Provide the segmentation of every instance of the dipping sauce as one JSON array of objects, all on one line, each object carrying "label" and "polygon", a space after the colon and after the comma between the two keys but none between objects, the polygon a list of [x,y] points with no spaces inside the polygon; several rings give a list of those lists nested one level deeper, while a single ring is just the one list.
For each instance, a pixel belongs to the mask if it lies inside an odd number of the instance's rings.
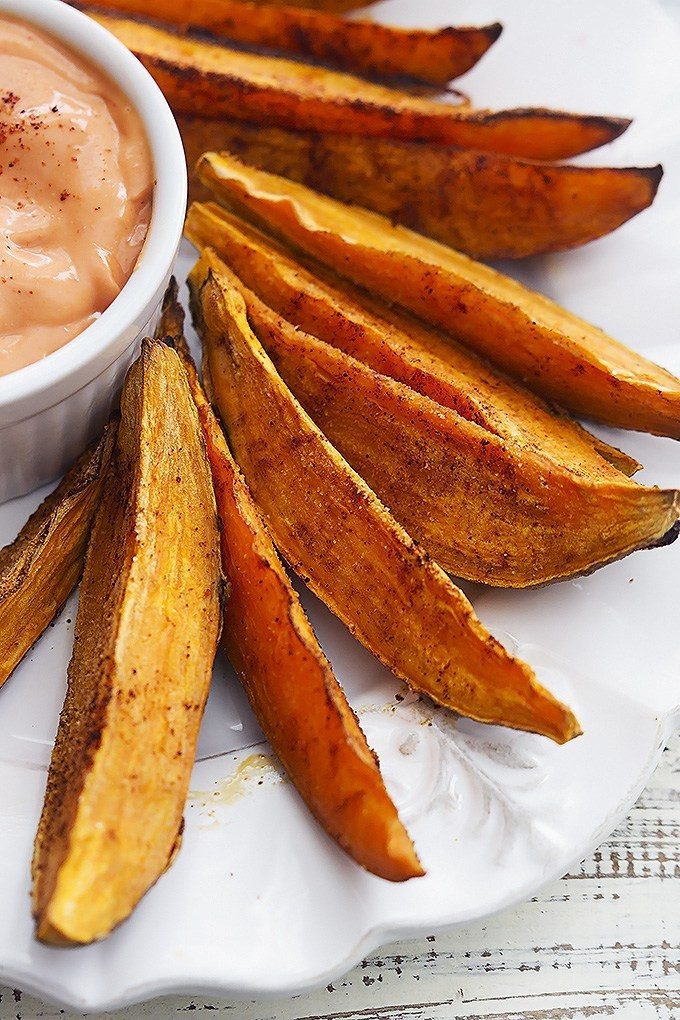
[{"label": "dipping sauce", "polygon": [[67,343],[93,322],[111,303],[131,275],[147,233],[151,211],[153,174],[150,150],[140,118],[127,99],[111,80],[55,39],[28,24],[0,17],[0,377],[36,361]]}]

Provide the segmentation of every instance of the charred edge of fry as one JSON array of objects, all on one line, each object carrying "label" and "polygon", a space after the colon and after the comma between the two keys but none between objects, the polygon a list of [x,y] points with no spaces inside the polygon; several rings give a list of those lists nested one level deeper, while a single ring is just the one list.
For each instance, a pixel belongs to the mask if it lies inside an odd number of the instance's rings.
[{"label": "charred edge of fry", "polygon": [[176,278],[172,276],[169,282],[163,299],[160,322],[156,334],[157,338],[171,340],[173,343],[183,338],[184,322],[185,317],[183,308],[178,299],[179,289]]},{"label": "charred edge of fry", "polygon": [[[433,36],[446,36],[458,38],[468,35],[476,37],[484,37],[490,47],[500,36],[503,30],[503,25],[499,22],[494,22],[481,26],[448,26],[438,29],[431,30]],[[407,34],[412,31],[418,31],[408,28],[398,29]]]},{"label": "charred edge of fry", "polygon": [[649,549],[660,548],[673,544],[677,539],[680,534],[680,520],[676,520],[676,521],[663,536],[648,546]]},{"label": "charred edge of fry", "polygon": [[489,45],[493,44],[501,35],[503,31],[503,25],[499,22],[494,22],[480,28],[479,31],[485,35],[489,41]]},{"label": "charred edge of fry", "polygon": [[653,201],[664,175],[664,169],[661,163],[653,166],[645,167],[613,168],[622,172],[635,173],[642,179],[646,180],[649,186],[651,194],[649,204]]},{"label": "charred edge of fry", "polygon": [[521,120],[527,117],[550,120],[560,120],[565,119],[570,122],[577,119],[581,125],[599,129],[608,136],[608,141],[613,141],[625,132],[633,122],[631,118],[626,118],[608,115],[592,114],[578,114],[538,107],[518,107],[513,109],[497,111],[474,110],[467,113],[465,119],[473,122],[478,121],[488,124]]},{"label": "charred edge of fry", "polygon": [[[620,554],[594,564],[586,569],[580,571],[577,577],[587,577],[591,576],[604,567],[609,566],[626,558],[633,553],[643,551],[649,551],[671,545],[675,542],[680,534],[680,519],[677,519],[662,536]],[[526,586],[523,590],[539,590],[572,578],[575,575],[565,575],[546,582]],[[669,509],[680,515],[680,492],[673,493],[673,490],[666,490],[668,494],[673,496]]]},{"label": "charred edge of fry", "polygon": [[[592,564],[588,567],[580,570],[575,574],[564,574],[545,581],[526,585],[522,587],[521,591],[537,591],[565,581],[591,576],[603,568],[619,562],[636,552],[650,551],[672,545],[677,539],[680,534],[680,520],[676,520],[661,537],[647,541],[632,548],[627,549],[618,555],[613,555],[605,559]],[[676,513],[680,515],[680,500],[676,494],[669,509]],[[673,490],[664,490],[671,494]]]},{"label": "charred edge of fry", "polygon": [[176,837],[169,854],[168,860],[164,870],[163,874],[169,870],[174,862],[181,849],[185,827],[185,818],[182,816]]}]

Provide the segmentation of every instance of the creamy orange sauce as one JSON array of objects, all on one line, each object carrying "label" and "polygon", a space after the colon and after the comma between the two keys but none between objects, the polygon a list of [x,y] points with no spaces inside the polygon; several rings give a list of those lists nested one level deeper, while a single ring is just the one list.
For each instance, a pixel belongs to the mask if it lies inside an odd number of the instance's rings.
[{"label": "creamy orange sauce", "polygon": [[67,343],[103,313],[130,277],[147,233],[151,210],[153,175],[150,149],[139,117],[127,99],[109,79],[56,40],[29,25],[0,17],[0,377],[38,360]]}]

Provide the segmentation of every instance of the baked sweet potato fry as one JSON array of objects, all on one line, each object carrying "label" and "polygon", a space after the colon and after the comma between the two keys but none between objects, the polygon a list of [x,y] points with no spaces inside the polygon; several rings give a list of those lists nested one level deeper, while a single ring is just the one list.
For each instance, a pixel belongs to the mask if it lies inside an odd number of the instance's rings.
[{"label": "baked sweet potato fry", "polygon": [[160,86],[176,113],[242,119],[297,129],[422,140],[544,159],[563,159],[604,144],[621,134],[630,122],[619,118],[580,115],[537,109],[492,112],[453,106],[378,85],[346,74],[287,59],[249,53],[180,36],[138,21],[92,13],[93,17],[113,33],[141,60]]},{"label": "baked sweet potato fry", "polygon": [[482,27],[447,27],[436,30],[402,29],[366,20],[348,20],[328,12],[288,7],[267,7],[241,0],[95,0],[79,0],[79,5],[85,9],[99,7],[167,22],[182,27],[199,28],[241,43],[302,54],[354,72],[381,77],[404,76],[433,85],[442,85],[469,70],[500,35],[502,25],[498,23]]},{"label": "baked sweet potato fry", "polygon": [[219,633],[222,588],[216,504],[201,429],[182,366],[173,350],[156,341],[144,341],[140,359],[132,367],[124,385],[116,449],[92,532],[85,565],[67,691],[49,771],[45,801],[36,838],[33,865],[33,905],[39,939],[56,944],[88,943],[104,937],[126,916],[165,869],[176,845]]},{"label": "baked sweet potato fry", "polygon": [[404,527],[445,569],[464,579],[505,587],[534,586],[595,569],[638,548],[667,543],[675,535],[680,509],[680,493],[640,487],[611,469],[612,481],[581,477],[571,468],[553,463],[537,451],[497,437],[475,424],[299,329],[271,310],[225,268],[221,271],[223,281],[240,290],[246,303],[249,322],[282,378],[326,437],[370,486]]},{"label": "baked sweet potato fry", "polygon": [[207,153],[199,162],[199,174],[223,201],[267,225],[267,229],[390,302],[401,305],[428,322],[444,330],[538,392],[576,414],[616,426],[680,439],[680,380],[540,294],[514,280],[443,245],[390,222],[376,213],[348,206],[291,181],[248,167],[227,154]]},{"label": "baked sweet potato fry", "polygon": [[198,248],[213,247],[248,287],[285,318],[307,332],[348,353],[380,373],[389,376],[462,415],[495,435],[531,449],[582,480],[618,482],[617,474],[602,463],[604,459],[628,476],[641,467],[635,460],[587,432],[564,413],[552,408],[518,384],[513,383],[466,349],[409,317],[371,299],[347,282],[341,291],[318,264],[311,271],[256,229],[215,204],[194,204],[189,209],[184,233]]},{"label": "baked sweet potato fry", "polygon": [[203,391],[181,331],[182,312],[170,297],[166,302],[165,331],[171,334],[186,373],[202,426],[212,472],[221,526],[222,568],[231,593],[224,610],[223,643],[267,739],[315,818],[339,845],[370,872],[392,881],[401,881],[423,873],[410,840],[383,783],[378,764],[320,646],[231,453],[213,411]]},{"label": "baked sweet potato fry", "polygon": [[83,453],[59,484],[30,517],[15,540],[0,551],[0,687],[5,682],[24,656],[58,613],[80,578],[92,520],[97,507],[115,441],[115,424],[108,424],[100,439]]},{"label": "baked sweet potato fry", "polygon": [[540,732],[562,743],[580,732],[573,714],[538,684],[530,668],[512,657],[487,633],[464,595],[433,560],[414,543],[367,486],[330,444],[286,387],[248,325],[243,297],[222,278],[220,260],[207,250],[191,274],[192,307],[204,345],[204,366],[227,429],[233,453],[282,553],[307,584],[349,628],[394,673],[437,702],[473,718]]},{"label": "baked sweet potato fry", "polygon": [[191,167],[205,150],[228,150],[250,165],[292,179],[348,203],[356,203],[477,258],[516,258],[572,248],[608,234],[652,203],[662,176],[662,168],[609,168],[548,165],[496,154],[393,139],[292,131],[238,121],[217,120],[180,115],[178,121]]}]

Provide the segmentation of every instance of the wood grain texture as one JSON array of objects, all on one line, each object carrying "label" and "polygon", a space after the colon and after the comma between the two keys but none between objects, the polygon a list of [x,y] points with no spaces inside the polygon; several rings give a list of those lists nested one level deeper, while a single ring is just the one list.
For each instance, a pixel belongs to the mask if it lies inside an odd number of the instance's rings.
[{"label": "wood grain texture", "polygon": [[[565,876],[529,902],[476,927],[393,944],[373,954],[346,977],[313,994],[286,999],[244,1003],[195,997],[168,997],[114,1013],[96,1014],[121,1020],[165,1020],[200,1013],[244,1020],[450,1020],[457,1017],[483,1020],[578,1020],[614,1016],[632,1020],[677,1020],[680,1016],[680,736],[674,737],[662,758],[660,765],[632,811],[607,842]],[[84,1015],[65,1012],[11,989],[0,989],[0,1020],[74,1019]]]}]

